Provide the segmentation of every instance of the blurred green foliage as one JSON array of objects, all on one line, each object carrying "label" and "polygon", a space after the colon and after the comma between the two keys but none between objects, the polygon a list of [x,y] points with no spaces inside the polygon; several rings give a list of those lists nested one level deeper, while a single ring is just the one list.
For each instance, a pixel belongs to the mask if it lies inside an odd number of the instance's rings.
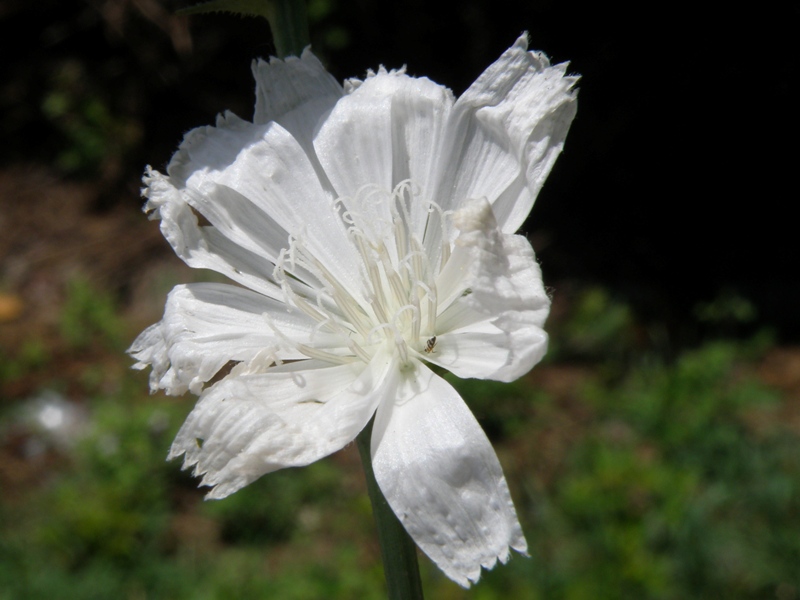
[{"label": "blurred green foliage", "polygon": [[106,292],[97,289],[89,282],[80,278],[73,278],[67,282],[66,298],[60,318],[60,333],[69,346],[75,349],[84,348],[94,342],[109,348],[123,349],[123,324],[117,314],[112,296]]},{"label": "blurred green foliage", "polygon": [[[228,501],[205,503],[205,513],[220,523],[222,540],[229,543],[257,545],[273,542],[288,541],[295,532],[304,508],[325,504],[328,498],[338,492],[339,472],[331,463],[321,461],[305,468],[305,472],[300,477],[295,469],[280,471],[251,484],[252,492],[244,494],[234,494]],[[306,519],[316,519],[315,515],[306,512]]]},{"label": "blurred green foliage", "polygon": [[[567,316],[553,326],[562,353],[512,385],[449,378],[478,417],[501,457],[530,546],[531,559],[518,557],[486,574],[478,585],[465,592],[424,559],[421,564],[427,597],[441,599],[579,599],[800,598],[800,437],[782,417],[788,400],[758,381],[754,367],[770,349],[769,338],[710,342],[668,361],[639,348],[634,315],[599,289],[579,293]],[[77,399],[90,415],[89,424],[68,448],[38,456],[13,455],[40,475],[0,494],[0,598],[249,598],[384,598],[382,574],[366,495],[353,449],[308,467],[272,473],[223,501],[205,503],[195,479],[164,459],[174,434],[195,400],[146,396],[145,375],[124,369],[131,361],[115,350],[130,333],[113,300],[81,280],[72,283],[59,323],[66,348],[98,348],[122,367],[110,373],[87,365],[71,384],[52,371],[50,385],[55,390],[77,385],[84,395]],[[52,352],[32,341],[16,360],[15,376],[53,362]],[[0,428],[0,447],[10,453],[9,425]]]},{"label": "blurred green foliage", "polygon": [[607,290],[601,287],[586,287],[574,292],[569,311],[569,317],[548,326],[550,338],[547,360],[563,360],[616,361],[622,364],[635,345],[637,334],[631,309],[617,299]]},{"label": "blurred green foliage", "polygon": [[605,288],[593,287],[582,291],[579,295],[570,319],[566,321],[564,329],[564,340],[572,352],[581,355],[596,358],[622,352],[631,346],[633,335],[633,317],[629,308],[613,298]]},{"label": "blurred green foliage", "polygon": [[17,353],[13,355],[4,350],[6,349],[0,348],[0,382],[7,381],[13,381],[33,372],[37,372],[47,365],[50,360],[50,353],[44,341],[37,339],[28,339],[23,341]]},{"label": "blurred green foliage", "polygon": [[[537,490],[532,503],[541,502],[548,508],[529,534],[542,569],[534,574],[549,598],[710,598],[798,597],[800,581],[800,440],[777,417],[780,398],[743,372],[743,367],[752,357],[752,348],[731,343],[713,343],[684,355],[673,365],[652,365],[631,371],[620,385],[612,388],[597,381],[585,387],[583,396],[593,409],[592,423],[575,445],[566,468],[548,488]],[[770,426],[759,429],[755,424],[766,421]]]},{"label": "blurred green foliage", "polygon": [[45,118],[61,136],[60,150],[56,157],[55,163],[63,172],[84,175],[99,175],[109,168],[119,168],[127,153],[141,140],[141,130],[137,123],[114,112],[108,101],[99,90],[94,89],[83,65],[77,61],[64,61],[51,79],[49,88],[42,101],[41,110]]}]

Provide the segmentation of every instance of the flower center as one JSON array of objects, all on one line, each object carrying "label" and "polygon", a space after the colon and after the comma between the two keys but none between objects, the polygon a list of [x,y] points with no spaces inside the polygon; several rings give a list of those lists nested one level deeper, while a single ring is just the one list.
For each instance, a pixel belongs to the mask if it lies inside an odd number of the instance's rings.
[{"label": "flower center", "polygon": [[354,198],[338,198],[332,207],[340,217],[358,256],[359,289],[350,289],[337,280],[320,260],[309,251],[301,236],[294,235],[276,263],[274,278],[281,286],[288,304],[300,310],[317,322],[317,330],[337,334],[344,342],[342,351],[337,352],[296,344],[297,349],[308,356],[332,362],[369,361],[380,346],[391,345],[404,365],[410,365],[412,356],[424,357],[435,350],[437,299],[436,278],[449,258],[450,248],[446,228],[449,217],[436,203],[422,200],[420,192],[408,181],[403,181],[390,192],[371,186],[362,187]]}]

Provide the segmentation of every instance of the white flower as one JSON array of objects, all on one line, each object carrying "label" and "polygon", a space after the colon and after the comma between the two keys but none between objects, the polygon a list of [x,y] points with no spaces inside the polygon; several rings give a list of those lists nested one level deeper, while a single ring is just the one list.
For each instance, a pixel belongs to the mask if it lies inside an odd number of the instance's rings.
[{"label": "white flower", "polygon": [[139,369],[152,365],[151,388],[172,394],[195,393],[201,397],[179,432],[168,456],[183,458],[211,489],[208,498],[223,498],[272,470],[311,463],[348,445],[375,414],[371,446],[375,476],[390,505],[416,543],[450,578],[465,586],[508,556],[510,547],[524,554],[527,548],[499,461],[476,419],[455,390],[424,363],[432,363],[463,377],[511,381],[526,373],[545,354],[547,337],[542,328],[550,307],[531,245],[514,232],[521,226],[559,152],[576,109],[574,77],[566,76],[566,64],[551,66],[544,54],[528,52],[524,35],[459,98],[430,80],[383,69],[340,86],[307,49],[301,58],[255,62],[256,104],[253,124],[226,113],[214,126],[189,131],[164,174],[147,168],[145,210],[161,221],[161,230],[178,255],[190,266],[215,270],[240,285],[206,283],[177,286],[168,297],[163,320],[144,331],[130,349]]}]

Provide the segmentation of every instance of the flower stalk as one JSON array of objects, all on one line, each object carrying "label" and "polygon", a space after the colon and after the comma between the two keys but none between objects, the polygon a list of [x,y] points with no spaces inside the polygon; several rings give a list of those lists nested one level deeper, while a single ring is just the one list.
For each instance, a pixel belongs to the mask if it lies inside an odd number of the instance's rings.
[{"label": "flower stalk", "polygon": [[269,0],[267,4],[268,8],[268,18],[278,58],[284,58],[288,56],[301,56],[303,49],[310,44],[309,31],[306,4],[306,0]]},{"label": "flower stalk", "polygon": [[392,510],[381,491],[374,474],[370,449],[370,442],[372,430],[372,420],[356,438],[364,472],[377,530],[389,600],[423,600],[423,592],[419,571],[416,546]]}]

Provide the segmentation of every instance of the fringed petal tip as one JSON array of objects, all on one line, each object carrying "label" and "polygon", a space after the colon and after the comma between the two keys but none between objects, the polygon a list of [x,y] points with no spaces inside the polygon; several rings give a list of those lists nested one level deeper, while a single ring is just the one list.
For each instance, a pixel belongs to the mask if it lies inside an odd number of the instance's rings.
[{"label": "fringed petal tip", "polygon": [[573,99],[578,95],[574,87],[580,79],[578,74],[567,75],[570,62],[566,61],[552,65],[549,56],[542,51],[536,50],[528,50],[529,44],[529,36],[526,30],[502,56],[500,60],[509,59],[515,54],[522,54],[526,56],[530,67],[537,73],[542,74],[549,70],[553,77],[553,89],[565,94],[566,98]]},{"label": "fringed petal tip", "polygon": [[485,555],[479,564],[474,564],[472,568],[449,572],[439,564],[443,571],[449,577],[464,588],[468,588],[472,585],[478,583],[483,573],[483,570],[490,571],[494,569],[498,562],[504,565],[508,563],[512,555],[511,550],[517,552],[521,557],[529,558],[527,542],[518,523],[517,522],[514,533],[515,537],[508,542],[510,544],[498,550],[496,554]]},{"label": "fringed petal tip", "polygon": [[[174,443],[171,448],[166,460],[171,461],[183,457],[183,462],[181,466],[182,471],[192,470],[192,477],[201,479],[196,487],[201,488],[206,487],[210,488],[204,496],[205,501],[223,499],[250,483],[244,479],[222,482],[219,481],[218,473],[213,474],[201,468],[197,457],[190,458],[186,449]],[[199,439],[195,442],[199,445],[203,442]]]},{"label": "fringed petal tip", "polygon": [[211,487],[207,499],[223,498],[270,472],[283,468],[307,465],[339,450],[354,439],[373,415],[377,404],[392,391],[386,387],[391,361],[380,359],[363,368],[351,364],[332,366],[313,361],[298,361],[265,373],[225,378],[204,390],[199,401],[180,429],[170,449],[168,460],[183,457],[183,470],[192,469],[194,477],[203,477],[199,485]]},{"label": "fringed petal tip", "polygon": [[438,565],[445,575],[463,588],[468,589],[473,585],[479,582],[484,570],[489,571],[493,570],[498,563],[505,565],[511,558],[511,554],[510,550],[514,550],[523,557],[529,558],[527,551],[527,545],[523,537],[522,542],[523,551],[512,545],[505,548],[496,555],[488,556],[479,564],[477,564],[468,569],[461,569],[457,570],[449,569],[441,565]]},{"label": "fringed petal tip", "polygon": [[511,549],[517,551],[522,557],[529,558],[527,551],[520,551],[516,548],[512,546],[506,548],[497,555],[488,558],[478,566],[471,570],[466,575],[460,574],[456,576],[446,573],[452,579],[457,583],[466,589],[479,582],[484,570],[489,571],[493,570],[498,563],[505,565],[511,558]]},{"label": "fringed petal tip", "polygon": [[358,89],[366,81],[380,75],[397,76],[402,76],[407,75],[407,65],[403,65],[399,68],[387,70],[385,66],[380,65],[377,72],[372,69],[368,69],[364,78],[362,79],[357,77],[349,78],[344,81],[344,89],[345,95],[349,95]]},{"label": "fringed petal tip", "polygon": [[179,193],[167,176],[147,165],[145,172],[142,178],[142,182],[144,186],[141,190],[141,195],[145,200],[142,210],[150,220],[159,220],[161,217],[161,208],[173,199],[175,194]]},{"label": "fringed petal tip", "polygon": [[297,109],[303,110],[303,121],[316,120],[329,109],[342,94],[342,87],[307,46],[302,52],[300,57],[290,56],[283,59],[272,57],[268,60],[259,59],[252,61],[251,68],[256,84],[256,101],[253,120],[254,124],[263,124],[272,121],[282,122],[287,114]]},{"label": "fringed petal tip", "polygon": [[[552,65],[549,57],[543,51],[537,50],[529,50],[530,40],[529,32],[524,31],[510,48],[503,54],[518,52],[522,52],[526,53],[537,71],[541,71],[548,68],[552,68],[566,75],[567,69],[570,63],[567,61]],[[570,87],[581,78],[578,76],[567,76],[571,83]]]},{"label": "fringed petal tip", "polygon": [[[150,394],[155,393],[160,389],[175,389],[168,375],[170,371],[170,363],[167,351],[167,343],[164,337],[161,321],[145,329],[134,341],[126,352],[137,361],[132,368],[142,370],[150,366],[152,370],[149,377],[149,384]],[[178,394],[185,392],[185,389]]]},{"label": "fringed petal tip", "polygon": [[313,53],[309,43],[302,51],[300,56],[290,55],[283,58],[271,55],[266,59],[258,57],[251,61],[251,68],[255,76],[260,69],[294,63],[298,61],[319,62]]}]

